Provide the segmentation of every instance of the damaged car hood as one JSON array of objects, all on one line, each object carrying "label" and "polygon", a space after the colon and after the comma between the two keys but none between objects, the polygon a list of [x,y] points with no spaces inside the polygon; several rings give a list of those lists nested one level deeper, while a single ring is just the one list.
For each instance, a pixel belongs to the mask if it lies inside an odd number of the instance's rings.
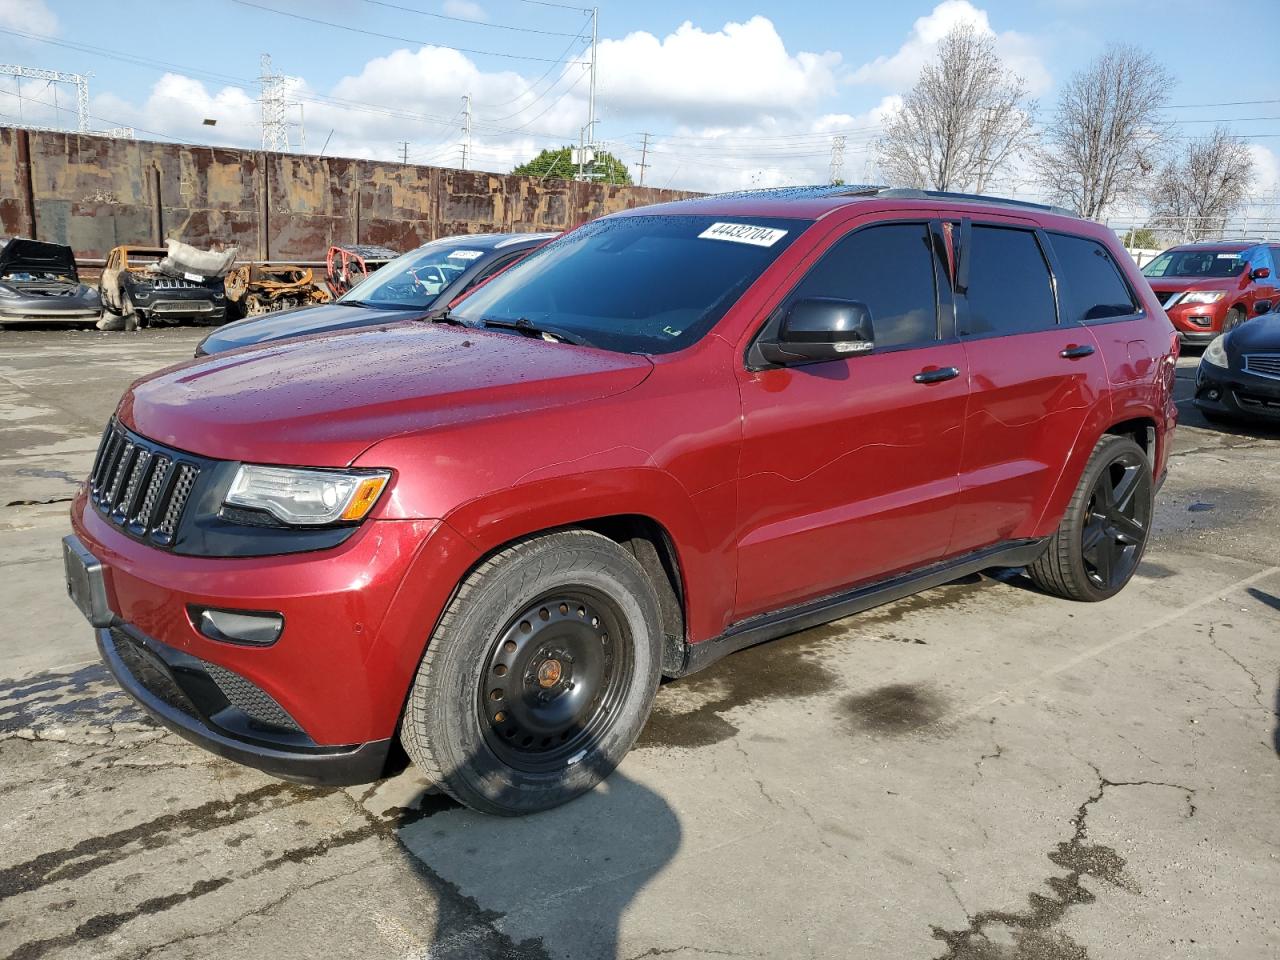
[{"label": "damaged car hood", "polygon": [[12,238],[6,241],[0,241],[0,280],[12,274],[31,273],[55,274],[65,277],[71,282],[79,282],[73,250],[67,246],[22,238]]}]

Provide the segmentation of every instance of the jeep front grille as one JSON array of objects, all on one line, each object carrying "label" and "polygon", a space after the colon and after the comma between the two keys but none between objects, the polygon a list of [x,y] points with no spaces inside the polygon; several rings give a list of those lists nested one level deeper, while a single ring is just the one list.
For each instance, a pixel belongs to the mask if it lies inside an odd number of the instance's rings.
[{"label": "jeep front grille", "polygon": [[105,433],[97,454],[89,481],[89,499],[100,513],[133,537],[164,547],[172,545],[184,510],[200,471],[199,465],[179,452],[154,443],[126,430],[113,421]]}]

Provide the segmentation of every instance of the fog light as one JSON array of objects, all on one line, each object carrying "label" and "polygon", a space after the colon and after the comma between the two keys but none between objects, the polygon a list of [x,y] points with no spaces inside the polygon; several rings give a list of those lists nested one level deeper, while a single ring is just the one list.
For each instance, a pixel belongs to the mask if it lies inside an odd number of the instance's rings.
[{"label": "fog light", "polygon": [[1207,398],[1212,401],[1219,401],[1221,394],[1218,389],[1209,389],[1206,394]]},{"label": "fog light", "polygon": [[1193,323],[1199,326],[1206,327],[1210,326],[1212,318],[1200,316],[1192,316],[1187,318]]},{"label": "fog light", "polygon": [[190,607],[189,614],[194,625],[205,636],[218,641],[254,645],[270,645],[278,639],[283,629],[284,621],[282,614],[267,612],[252,612],[221,610],[206,608]]}]

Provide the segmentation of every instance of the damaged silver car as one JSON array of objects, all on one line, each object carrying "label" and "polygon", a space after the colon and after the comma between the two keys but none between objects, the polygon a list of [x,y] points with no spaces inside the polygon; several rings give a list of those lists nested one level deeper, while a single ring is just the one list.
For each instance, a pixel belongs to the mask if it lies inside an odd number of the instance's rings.
[{"label": "damaged silver car", "polygon": [[102,313],[98,291],[80,282],[73,251],[68,246],[22,238],[0,239],[0,324],[31,322],[40,323],[62,322],[95,323]]}]

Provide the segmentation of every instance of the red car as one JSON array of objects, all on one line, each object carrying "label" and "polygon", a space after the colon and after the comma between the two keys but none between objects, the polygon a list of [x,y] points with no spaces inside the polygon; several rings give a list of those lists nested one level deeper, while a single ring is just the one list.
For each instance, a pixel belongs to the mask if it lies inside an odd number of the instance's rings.
[{"label": "red car", "polygon": [[1207,241],[1174,247],[1162,253],[1141,270],[1177,330],[1184,344],[1206,344],[1254,316],[1267,313],[1275,306],[1278,290],[1274,259],[1280,252],[1280,244],[1242,240],[1238,241]]},{"label": "red car", "polygon": [[131,386],[108,426],[65,545],[69,591],[95,626],[103,657],[122,685],[165,725],[223,755],[299,781],[346,784],[378,777],[394,737],[445,791],[481,811],[510,815],[555,806],[591,788],[621,760],[645,723],[661,675],[684,676],[733,651],[994,566],[1025,566],[1040,589],[1075,600],[1100,601],[1123,588],[1142,556],[1176,418],[1171,392],[1178,339],[1147,285],[1109,230],[1045,207],[953,195],[842,187],[706,198],[614,214],[562,236],[462,300],[441,322],[409,322],[243,349],[162,371]]}]

